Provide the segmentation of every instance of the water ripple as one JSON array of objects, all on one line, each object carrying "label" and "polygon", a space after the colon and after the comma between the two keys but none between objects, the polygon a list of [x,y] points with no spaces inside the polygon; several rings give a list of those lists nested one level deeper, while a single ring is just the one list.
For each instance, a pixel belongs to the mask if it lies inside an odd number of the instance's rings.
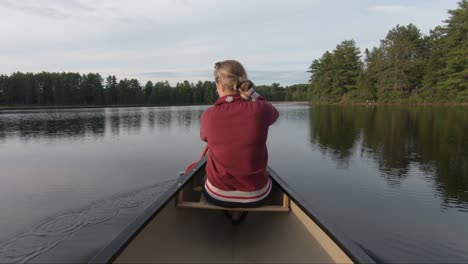
[{"label": "water ripple", "polygon": [[14,237],[0,244],[0,263],[25,263],[47,251],[55,247],[77,232],[89,227],[106,221],[128,210],[133,209],[143,210],[148,206],[168,188],[174,181],[170,180],[147,187],[115,196],[102,200],[94,202],[90,205],[82,209],[58,215],[38,224],[24,233]]}]

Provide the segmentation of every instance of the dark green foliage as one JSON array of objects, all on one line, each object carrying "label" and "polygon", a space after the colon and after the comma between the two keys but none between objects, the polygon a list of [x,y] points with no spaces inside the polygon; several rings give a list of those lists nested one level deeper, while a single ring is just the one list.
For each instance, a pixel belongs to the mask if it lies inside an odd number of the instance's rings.
[{"label": "dark green foliage", "polygon": [[91,73],[84,75],[77,73],[57,73],[41,72],[37,74],[16,72],[9,76],[5,75],[0,75],[0,104],[5,105],[14,105],[18,106],[27,105],[90,105],[119,104],[128,104],[143,103],[144,97],[143,90],[137,80],[129,80],[125,79],[118,82],[115,76],[108,76],[104,85],[103,78],[97,73]]},{"label": "dark green foliage", "polygon": [[200,81],[199,80],[193,89],[192,98],[192,102],[195,104],[201,104],[205,102],[204,99],[204,91],[203,82]]},{"label": "dark green foliage", "polygon": [[416,26],[410,24],[407,26],[397,26],[389,31],[385,39],[381,41],[380,52],[381,59],[380,64],[376,65],[376,74],[378,93],[383,95],[387,92],[405,95],[409,94],[421,88],[424,70],[424,66],[427,58],[427,47],[426,43],[427,39],[423,37],[419,30]]},{"label": "dark green foliage", "polygon": [[144,95],[146,99],[146,102],[149,103],[149,99],[150,100],[153,89],[154,86],[152,81],[148,81],[145,86],[144,89]]},{"label": "dark green foliage", "polygon": [[343,41],[331,52],[325,52],[320,59],[314,60],[308,70],[311,74],[310,83],[310,96],[314,102],[360,102],[367,101],[420,103],[427,102],[468,102],[468,7],[467,0],[461,0],[457,9],[448,11],[450,16],[448,20],[444,21],[445,25],[436,27],[429,36],[424,36],[415,25],[397,26],[390,30],[381,42],[379,47],[375,47],[371,50],[366,49],[363,66],[360,60],[360,53],[353,41]]},{"label": "dark green foliage", "polygon": [[214,103],[218,97],[216,90],[216,86],[215,82],[213,82],[205,81],[203,85],[204,97],[204,101],[207,103]]},{"label": "dark green foliage", "polygon": [[468,84],[468,2],[464,0],[458,3],[458,9],[448,11],[450,17],[445,22],[445,26],[439,26],[432,30],[430,36],[431,51],[430,58],[427,65],[424,81],[425,94],[432,99],[436,99],[443,97],[451,101],[455,100],[468,102],[467,90]]},{"label": "dark green foliage", "polygon": [[286,96],[285,89],[278,83],[273,83],[270,85],[261,85],[256,87],[256,91],[261,95],[269,100],[274,101],[284,101]]},{"label": "dark green foliage", "polygon": [[5,104],[5,88],[7,85],[8,77],[4,75],[0,75],[0,104]]},{"label": "dark green foliage", "polygon": [[[84,100],[85,104],[89,105],[96,104],[104,104],[104,89],[102,84],[103,80],[99,74],[90,73],[87,75],[83,75],[81,80],[80,87],[84,96]],[[60,93],[62,86],[58,85],[54,87],[56,93]],[[60,82],[60,78],[57,78],[57,82]]]},{"label": "dark green foliage", "polygon": [[256,86],[256,91],[262,96],[266,98],[271,101],[309,101],[310,99],[308,91],[309,91],[309,84],[297,84],[289,86],[283,87],[278,83],[273,83],[270,85],[262,85]]},{"label": "dark green foliage", "polygon": [[117,84],[117,80],[116,76],[108,76],[106,80],[105,90],[106,98],[106,103],[109,104],[117,104],[119,101],[119,94]]},{"label": "dark green foliage", "polygon": [[362,65],[360,52],[353,40],[346,40],[337,45],[335,49],[330,54],[327,50],[319,60],[314,60],[309,69],[311,76],[311,96],[315,99],[332,102],[340,101],[344,94],[354,92],[357,88],[357,83],[362,70]]},{"label": "dark green foliage", "polygon": [[362,67],[362,63],[360,59],[361,55],[359,50],[353,40],[346,40],[339,44],[333,52],[333,66],[335,70],[336,74],[334,77],[332,86],[335,94],[340,96],[346,93],[351,92],[356,89],[357,79],[361,72]]},{"label": "dark green foliage", "polygon": [[[108,76],[105,80],[97,73],[91,73],[84,75],[77,73],[53,73],[43,72],[34,74],[17,72],[10,75],[0,75],[0,105],[18,106],[83,105],[178,105],[201,104],[213,104],[218,97],[215,83],[211,81],[199,81],[196,85],[187,81],[178,83],[172,88],[168,81],[159,81],[155,83],[148,81],[143,87],[137,79],[123,79],[118,81],[115,75]],[[304,84],[283,88],[278,83],[274,83],[270,86],[259,86],[257,89],[261,95],[272,101],[308,101],[308,85]]]},{"label": "dark green foliage", "polygon": [[287,86],[285,89],[285,96],[284,101],[306,101],[310,100],[309,95],[309,85],[307,84],[294,84],[296,85]]},{"label": "dark green foliage", "polygon": [[194,84],[187,81],[182,82],[184,83],[177,83],[175,89],[175,99],[173,100],[177,100],[177,103],[186,104],[192,104],[193,102],[193,97],[192,93],[195,88]]}]

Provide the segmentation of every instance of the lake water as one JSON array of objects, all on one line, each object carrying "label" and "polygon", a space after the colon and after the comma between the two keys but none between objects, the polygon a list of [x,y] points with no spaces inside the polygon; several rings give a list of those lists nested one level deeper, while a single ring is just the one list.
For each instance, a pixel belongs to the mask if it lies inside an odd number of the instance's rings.
[{"label": "lake water", "polygon": [[[384,262],[468,263],[468,107],[311,106],[296,104],[279,104],[280,118],[271,128],[268,141],[270,165],[285,181],[308,201],[324,219]],[[189,163],[197,159],[205,146],[199,139],[199,119],[206,106],[0,111],[0,262],[86,262],[112,239],[139,213],[169,187]]]}]

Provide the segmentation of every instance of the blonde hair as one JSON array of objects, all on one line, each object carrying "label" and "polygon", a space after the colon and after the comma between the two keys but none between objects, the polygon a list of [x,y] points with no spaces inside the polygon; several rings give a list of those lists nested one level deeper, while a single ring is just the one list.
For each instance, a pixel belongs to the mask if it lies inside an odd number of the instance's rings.
[{"label": "blonde hair", "polygon": [[226,61],[217,62],[215,65],[215,69],[214,74],[216,83],[221,82],[224,88],[229,90],[238,92],[243,99],[248,100],[252,99],[249,90],[254,87],[254,83],[248,79],[247,73],[241,63],[235,60],[224,60]]}]

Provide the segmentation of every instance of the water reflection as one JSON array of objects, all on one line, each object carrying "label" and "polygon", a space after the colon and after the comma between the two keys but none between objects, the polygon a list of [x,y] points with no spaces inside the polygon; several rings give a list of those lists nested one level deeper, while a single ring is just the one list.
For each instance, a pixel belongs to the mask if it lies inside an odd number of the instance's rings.
[{"label": "water reflection", "polygon": [[[268,142],[272,166],[310,203],[317,207],[317,212],[335,223],[356,241],[389,262],[468,262],[466,221],[468,209],[468,124],[466,108],[432,107],[428,108],[386,107],[315,106],[287,104],[279,104],[280,118],[271,128]],[[99,249],[109,242],[138,212],[121,211],[119,205],[128,203],[132,206],[144,200],[150,202],[144,195],[137,199],[126,195],[129,191],[140,190],[177,177],[177,173],[198,156],[205,144],[199,140],[199,123],[201,115],[206,106],[119,108],[18,111],[0,111],[0,212],[8,212],[0,214],[0,263],[3,256],[20,261],[28,254],[49,248],[50,244],[66,238],[60,245],[32,260],[40,263],[57,262],[85,262]],[[36,236],[42,226],[60,229],[79,223],[75,233],[54,233],[52,237]],[[106,219],[108,212],[116,215],[105,223],[93,225],[95,220]]]},{"label": "water reflection", "polygon": [[120,128],[125,132],[128,134],[137,134],[140,132],[142,125],[142,115],[143,113],[141,109],[138,110],[129,112],[127,111],[122,112],[119,116],[121,125]]},{"label": "water reflection", "polygon": [[120,120],[121,120],[120,116],[118,112],[111,112],[109,118],[110,120],[111,132],[113,136],[119,136],[120,132]]},{"label": "water reflection", "polygon": [[[178,178],[178,172],[199,155],[204,143],[199,140],[199,119],[206,106],[184,106],[180,107],[164,107],[42,110],[24,111],[0,111],[0,239],[0,262],[25,262],[29,260],[39,263],[60,262],[78,263],[85,262],[111,239],[148,204],[154,201],[159,189],[163,191],[168,187],[160,183]],[[128,197],[124,194],[132,190],[147,190],[151,197]],[[129,201],[130,209],[120,210]],[[44,229],[58,231],[44,234]],[[128,198],[113,200],[112,196]],[[156,190],[147,186],[159,186]]]},{"label": "water reflection", "polygon": [[185,127],[186,129],[192,126],[193,117],[192,116],[192,111],[180,111],[182,112],[178,112],[177,119],[179,128],[180,127]]},{"label": "water reflection", "polygon": [[148,124],[151,129],[153,129],[156,123],[155,112],[153,110],[149,110],[148,112],[147,121],[148,119]]},{"label": "water reflection", "polygon": [[63,139],[65,140],[89,138],[94,139],[102,138],[107,131],[114,136],[118,136],[123,132],[127,134],[139,134],[143,128],[148,128],[152,130],[155,128],[168,130],[173,125],[172,120],[177,120],[177,127],[185,127],[187,130],[199,125],[199,121],[202,113],[205,107],[196,107],[192,109],[182,109],[166,107],[158,108],[152,108],[120,108],[98,109],[61,110],[25,111],[21,112],[15,111],[0,111],[0,142],[5,142],[6,139],[16,137],[23,141],[46,139],[52,141]]},{"label": "water reflection", "polygon": [[168,128],[171,126],[172,120],[172,112],[169,110],[161,110],[156,112],[155,113],[155,114],[157,122],[157,127],[162,128]]},{"label": "water reflection", "polygon": [[314,146],[318,146],[318,149],[325,155],[329,155],[334,161],[338,163],[340,167],[347,167],[354,148],[355,144],[358,139],[359,134],[353,122],[353,114],[348,111],[333,111],[334,108],[329,106],[319,107],[311,108],[309,117],[311,126],[311,141]]},{"label": "water reflection", "polygon": [[[338,165],[347,166],[357,146],[361,157],[373,159],[377,164],[381,174],[391,186],[398,187],[408,177],[413,166],[424,172],[428,180],[434,181],[436,188],[444,200],[443,206],[453,206],[468,201],[468,110],[463,107],[411,107],[324,106],[317,106],[310,109],[310,135],[312,146],[318,148],[324,154],[330,156]],[[459,209],[466,210],[466,204]]]},{"label": "water reflection", "polygon": [[77,112],[75,111],[64,113],[32,112],[20,115],[16,114],[0,114],[0,136],[4,139],[11,137],[18,137],[24,141],[40,139],[56,140],[62,138],[72,139],[88,137],[99,138],[103,137],[105,130],[105,121],[104,110],[92,112]]}]

